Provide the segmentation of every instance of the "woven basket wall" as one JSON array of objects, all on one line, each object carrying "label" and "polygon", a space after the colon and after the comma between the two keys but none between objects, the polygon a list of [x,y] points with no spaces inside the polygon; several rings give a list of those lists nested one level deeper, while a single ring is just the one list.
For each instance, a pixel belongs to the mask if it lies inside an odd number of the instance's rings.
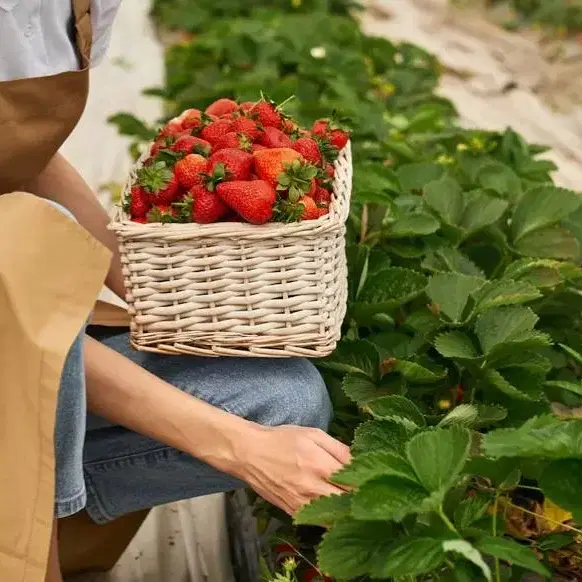
[{"label": "woven basket wall", "polygon": [[[110,227],[118,236],[127,296],[131,319],[131,341],[134,349],[169,354],[188,354],[204,356],[283,357],[322,357],[332,352],[339,338],[347,301],[347,270],[345,252],[345,223],[348,217],[352,179],[351,149],[349,143],[341,152],[335,164],[334,192],[329,214],[317,220],[288,224],[271,223],[261,226],[232,222],[209,224],[143,224],[132,222],[121,211]],[[124,194],[128,193],[139,163],[129,179]]]}]

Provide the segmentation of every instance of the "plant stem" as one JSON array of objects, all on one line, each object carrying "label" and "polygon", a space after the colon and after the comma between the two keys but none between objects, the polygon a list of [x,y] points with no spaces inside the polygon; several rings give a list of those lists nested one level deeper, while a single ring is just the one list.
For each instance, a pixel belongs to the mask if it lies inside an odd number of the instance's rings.
[{"label": "plant stem", "polygon": [[366,239],[367,235],[369,216],[368,211],[368,207],[365,203],[362,209],[361,222],[361,226],[360,243],[363,243]]},{"label": "plant stem", "polygon": [[547,517],[544,515],[526,509],[518,505],[512,503],[508,501],[503,501],[506,505],[520,510],[530,515],[535,516],[553,524],[559,526],[576,533],[582,536],[582,530],[576,528],[562,522],[557,521]]},{"label": "plant stem", "polygon": [[[494,500],[493,509],[492,530],[492,534],[495,538],[497,535],[497,521],[499,501],[499,492],[496,492]],[[500,565],[499,558],[495,558],[494,562],[495,566],[495,578],[496,582],[501,582]]]},{"label": "plant stem", "polygon": [[457,536],[461,537],[453,524],[446,515],[442,507],[443,506],[440,506],[437,512],[449,530]]}]

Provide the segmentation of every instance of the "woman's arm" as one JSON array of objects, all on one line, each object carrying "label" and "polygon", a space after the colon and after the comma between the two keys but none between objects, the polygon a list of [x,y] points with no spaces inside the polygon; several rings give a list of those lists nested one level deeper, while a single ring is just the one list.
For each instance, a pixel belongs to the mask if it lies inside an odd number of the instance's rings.
[{"label": "woman's arm", "polygon": [[318,429],[288,426],[276,427],[264,427],[216,408],[171,386],[99,342],[87,336],[85,350],[88,404],[90,410],[108,420],[185,452],[226,473],[245,481],[264,498],[291,514],[315,497],[342,492],[329,482],[329,477],[350,460],[349,448]]},{"label": "woman's arm", "polygon": [[75,169],[61,154],[57,153],[45,169],[27,188],[33,194],[55,201],[70,210],[82,226],[89,231],[92,235],[113,252],[113,256],[109,272],[106,281],[107,286],[122,299],[125,295],[121,266],[117,242],[114,233],[106,229],[110,219],[94,192]]}]

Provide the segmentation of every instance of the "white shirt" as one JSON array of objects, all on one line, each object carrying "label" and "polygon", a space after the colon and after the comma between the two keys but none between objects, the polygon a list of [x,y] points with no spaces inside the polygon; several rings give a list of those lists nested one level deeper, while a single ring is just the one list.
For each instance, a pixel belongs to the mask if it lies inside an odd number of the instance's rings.
[{"label": "white shirt", "polygon": [[[72,0],[0,0],[0,81],[46,76],[79,69],[79,64],[74,41]],[[91,66],[97,65],[106,53],[110,38],[112,25],[120,4],[121,0],[91,0],[91,15],[93,30],[93,40],[91,60]]]}]

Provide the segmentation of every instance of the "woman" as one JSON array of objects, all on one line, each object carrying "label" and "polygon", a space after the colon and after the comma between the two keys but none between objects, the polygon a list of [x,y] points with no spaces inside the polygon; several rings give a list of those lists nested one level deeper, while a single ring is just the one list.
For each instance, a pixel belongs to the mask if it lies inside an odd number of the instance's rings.
[{"label": "woman", "polygon": [[[85,182],[57,151],[79,119],[86,101],[89,67],[97,63],[104,53],[119,0],[54,0],[40,3],[23,0],[0,0],[0,130],[5,146],[0,147],[0,194],[0,261],[0,408],[6,421],[2,425],[1,453],[14,470],[4,479],[11,498],[0,501],[0,579],[36,582],[45,576],[47,538],[53,532],[45,580],[61,582],[56,551],[56,523],[50,524],[51,511],[57,520],[85,508],[96,522],[103,522],[132,511],[172,501],[249,485],[265,498],[290,513],[316,496],[340,492],[328,479],[349,459],[349,449],[323,432],[329,420],[330,406],[323,382],[310,362],[299,360],[207,359],[182,357],[164,357],[130,351],[125,329],[93,325],[87,338],[83,328],[102,281],[120,296],[124,293],[115,237],[107,230],[108,217]],[[56,484],[53,489],[53,455],[56,466]],[[54,509],[50,507],[50,496],[55,493]]]}]

